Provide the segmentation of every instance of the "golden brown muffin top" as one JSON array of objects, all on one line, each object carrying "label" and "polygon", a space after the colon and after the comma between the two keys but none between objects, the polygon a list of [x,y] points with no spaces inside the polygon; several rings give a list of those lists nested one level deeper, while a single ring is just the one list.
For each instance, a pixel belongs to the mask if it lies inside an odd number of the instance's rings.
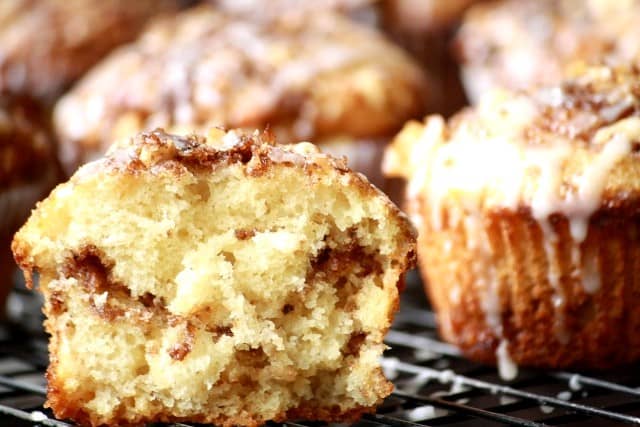
[{"label": "golden brown muffin top", "polygon": [[25,93],[51,101],[114,47],[135,38],[150,17],[159,13],[177,9],[178,0],[21,0],[0,1],[0,91],[7,91]]},{"label": "golden brown muffin top", "polygon": [[[619,208],[640,197],[640,164],[636,154],[640,141],[640,72],[638,68],[576,67],[573,76],[557,86],[522,92],[495,91],[486,95],[476,107],[462,111],[447,123],[439,116],[427,117],[424,126],[415,122],[409,123],[396,139],[386,154],[384,167],[388,174],[409,179],[409,198],[426,197],[434,207],[453,202],[475,209],[496,208],[531,209],[534,218],[545,218],[556,212],[585,221],[597,209],[602,207]],[[577,239],[585,229],[581,223],[574,230]],[[433,222],[441,224],[436,212]]]},{"label": "golden brown muffin top", "polygon": [[482,93],[493,87],[503,87],[518,89],[541,84],[552,84],[559,80],[566,65],[575,60],[583,60],[589,62],[604,60],[611,64],[623,64],[635,59],[640,52],[637,41],[640,36],[640,28],[637,24],[640,14],[640,1],[634,0],[610,1],[606,0],[504,0],[478,4],[468,11],[457,38],[457,50],[461,61],[465,67],[467,91],[471,99],[477,101]]},{"label": "golden brown muffin top", "polygon": [[278,18],[248,19],[223,14],[210,7],[203,6],[157,22],[134,43],[117,51],[79,83],[56,107],[55,120],[57,131],[66,146],[62,159],[68,164],[77,162],[78,156],[73,147],[101,153],[111,141],[141,130],[160,126],[178,130],[206,129],[213,125],[254,129],[269,126],[283,142],[316,138],[328,135],[349,135],[355,137],[377,137],[394,132],[407,119],[423,110],[424,81],[420,70],[400,51],[375,32],[359,26],[335,14],[319,12],[285,14]]},{"label": "golden brown muffin top", "polygon": [[71,181],[82,181],[97,174],[108,173],[138,173],[142,171],[181,173],[182,166],[192,170],[212,170],[225,165],[238,163],[246,165],[246,173],[251,176],[262,176],[275,164],[285,164],[303,168],[309,172],[321,170],[335,170],[358,177],[358,183],[363,184],[363,188],[376,189],[369,185],[362,176],[351,172],[346,163],[346,158],[336,158],[321,152],[316,145],[306,142],[277,145],[275,137],[269,132],[258,133],[257,131],[250,133],[240,129],[227,131],[220,128],[211,128],[206,135],[181,135],[168,133],[161,129],[140,133],[130,138],[120,140],[115,142],[103,157],[83,166],[72,176]]},{"label": "golden brown muffin top", "polygon": [[25,97],[16,97],[5,95],[0,95],[0,189],[5,190],[14,185],[34,182],[54,165],[56,164],[54,147],[47,116],[39,104]]}]

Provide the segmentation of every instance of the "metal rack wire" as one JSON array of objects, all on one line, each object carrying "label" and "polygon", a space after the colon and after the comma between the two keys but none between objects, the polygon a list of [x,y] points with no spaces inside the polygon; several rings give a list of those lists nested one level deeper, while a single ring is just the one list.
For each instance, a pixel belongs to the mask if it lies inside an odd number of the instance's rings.
[{"label": "metal rack wire", "polygon": [[[435,318],[427,306],[419,286],[414,281],[403,297],[402,309],[386,341],[392,347],[384,356],[382,363],[387,376],[395,382],[396,390],[380,407],[377,414],[367,415],[353,427],[478,426],[539,426],[554,425],[587,427],[640,424],[640,365],[619,371],[592,374],[569,372],[549,372],[521,370],[516,380],[506,383],[499,379],[495,368],[472,363],[461,357],[456,348],[438,340],[435,328]],[[18,333],[6,327],[0,327],[0,426],[28,426],[41,425],[59,427],[72,425],[55,419],[42,407],[45,397],[46,337],[37,333]],[[286,423],[291,427],[320,427],[319,423]],[[19,294],[13,298],[30,298],[25,294]],[[187,424],[172,424],[181,427]]]}]

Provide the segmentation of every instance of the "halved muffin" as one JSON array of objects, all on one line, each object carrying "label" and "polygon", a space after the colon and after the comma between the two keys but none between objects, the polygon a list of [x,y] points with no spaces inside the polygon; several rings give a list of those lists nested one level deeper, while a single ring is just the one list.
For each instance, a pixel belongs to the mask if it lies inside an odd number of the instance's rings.
[{"label": "halved muffin", "polygon": [[408,179],[407,207],[419,232],[419,261],[428,292],[438,315],[440,331],[445,339],[460,346],[465,355],[490,363],[498,359],[506,377],[514,374],[512,362],[529,366],[606,368],[640,359],[640,313],[635,307],[640,301],[640,159],[637,154],[640,137],[640,73],[637,68],[577,67],[575,76],[558,85],[525,93],[496,91],[485,97],[477,107],[463,111],[447,122],[437,116],[428,117],[423,125],[412,121],[398,136],[387,153],[385,167],[388,173]]},{"label": "halved muffin", "polygon": [[46,328],[51,335],[47,404],[58,415],[90,426],[180,421],[256,426],[270,420],[296,419],[349,420],[373,409],[393,389],[380,370],[378,359],[384,349],[383,338],[398,307],[398,294],[404,272],[414,264],[415,233],[404,215],[360,174],[352,173],[343,162],[322,154],[310,143],[275,146],[268,137],[213,131],[208,138],[175,136],[158,130],[138,135],[127,144],[115,146],[106,158],[87,164],[39,205],[13,242],[14,255],[28,278],[37,270],[45,300]]},{"label": "halved muffin", "polygon": [[113,140],[159,126],[178,132],[206,131],[211,125],[252,129],[270,128],[281,143],[311,140],[335,155],[346,154],[340,146],[348,143],[355,155],[350,156],[350,165],[374,180],[380,176],[379,165],[384,145],[401,127],[407,119],[422,114],[426,94],[423,74],[405,54],[374,31],[335,14],[319,11],[248,17],[243,15],[226,14],[204,5],[173,17],[158,21],[135,42],[113,54],[96,68],[58,103],[55,112],[55,125],[61,141],[61,158],[69,174],[79,165],[102,154]]}]

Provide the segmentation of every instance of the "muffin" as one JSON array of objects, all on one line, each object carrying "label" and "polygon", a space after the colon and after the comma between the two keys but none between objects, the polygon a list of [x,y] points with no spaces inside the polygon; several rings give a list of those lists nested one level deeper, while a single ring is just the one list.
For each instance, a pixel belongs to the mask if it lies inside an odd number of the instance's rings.
[{"label": "muffin", "polygon": [[414,262],[415,236],[408,219],[360,174],[349,171],[344,162],[320,153],[309,143],[275,146],[270,137],[213,130],[208,137],[169,135],[159,129],[114,147],[104,159],[88,163],[40,204],[12,242],[14,255],[29,281],[34,270],[40,272],[40,286],[45,298],[46,328],[51,336],[47,404],[57,416],[93,426],[185,421],[229,425],[259,426],[268,420],[311,419],[330,421],[356,419],[361,413],[372,411],[393,388],[383,375],[377,360],[385,347],[382,340],[398,307],[398,294],[404,273]]},{"label": "muffin", "polygon": [[340,16],[327,12],[297,13],[251,18],[235,14],[224,14],[208,6],[201,6],[170,18],[158,21],[134,43],[117,51],[97,67],[57,104],[55,111],[55,126],[61,141],[61,158],[69,174],[79,165],[103,153],[111,141],[160,126],[179,132],[204,131],[212,125],[252,129],[269,128],[281,142],[312,140],[333,154],[344,154],[340,145],[354,147],[350,165],[375,180],[379,174],[379,165],[384,145],[406,120],[423,112],[425,85],[421,72],[406,55],[372,30],[359,26]]},{"label": "muffin", "polygon": [[18,97],[0,94],[0,320],[4,317],[6,298],[12,286],[13,271],[16,267],[11,255],[10,245],[13,234],[25,220],[34,204],[53,187],[59,174],[55,153],[47,117],[37,103],[25,97]]},{"label": "muffin", "polygon": [[387,0],[380,3],[382,26],[392,39],[410,53],[428,73],[431,83],[432,90],[429,97],[428,110],[448,116],[454,113],[467,104],[465,94],[459,76],[459,69],[451,50],[451,42],[465,10],[471,5],[480,0]]},{"label": "muffin", "polygon": [[394,141],[385,156],[386,173],[408,179],[407,208],[419,232],[418,259],[430,299],[436,311],[442,337],[460,347],[468,357],[484,362],[498,361],[504,377],[514,377],[516,364],[540,367],[606,368],[633,362],[640,357],[640,312],[635,308],[640,299],[640,159],[637,154],[640,135],[640,73],[637,68],[579,67],[560,85],[523,92],[494,91],[487,94],[477,106],[463,111],[446,122],[439,116],[429,116],[424,123],[410,122]]},{"label": "muffin", "polygon": [[63,92],[68,86],[117,45],[133,40],[150,17],[161,12],[175,11],[179,0],[138,0],[134,1],[120,0],[11,0],[0,2],[0,90],[27,94],[50,102]]},{"label": "muffin", "polygon": [[476,102],[484,92],[496,87],[515,89],[527,88],[536,85],[551,85],[561,80],[566,65],[576,60],[597,63],[603,60],[610,65],[625,64],[635,59],[640,51],[637,41],[640,37],[640,27],[636,24],[640,18],[640,1],[634,0],[613,1],[603,0],[504,0],[479,4],[468,11],[456,40],[456,49],[462,68],[463,81],[470,101]]}]

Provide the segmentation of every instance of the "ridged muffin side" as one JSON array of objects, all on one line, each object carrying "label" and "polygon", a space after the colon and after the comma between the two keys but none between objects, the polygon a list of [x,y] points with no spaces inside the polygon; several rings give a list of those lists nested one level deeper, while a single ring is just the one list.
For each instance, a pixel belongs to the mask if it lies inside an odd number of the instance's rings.
[{"label": "ridged muffin side", "polygon": [[[424,272],[430,299],[438,311],[440,330],[445,339],[456,344],[470,357],[487,363],[512,361],[526,366],[607,368],[632,362],[640,357],[640,315],[634,308],[640,299],[639,267],[638,212],[636,206],[630,210],[605,209],[597,213],[589,224],[589,237],[580,245],[578,261],[566,218],[557,214],[550,219],[558,238],[554,258],[550,259],[545,249],[546,239],[537,222],[527,210],[491,212],[470,230],[468,224],[461,223],[435,231],[425,222],[419,240],[421,268]],[[496,351],[504,341],[508,352],[496,355]],[[548,279],[552,269],[558,277],[555,285]],[[483,244],[475,245],[479,238]]]}]

